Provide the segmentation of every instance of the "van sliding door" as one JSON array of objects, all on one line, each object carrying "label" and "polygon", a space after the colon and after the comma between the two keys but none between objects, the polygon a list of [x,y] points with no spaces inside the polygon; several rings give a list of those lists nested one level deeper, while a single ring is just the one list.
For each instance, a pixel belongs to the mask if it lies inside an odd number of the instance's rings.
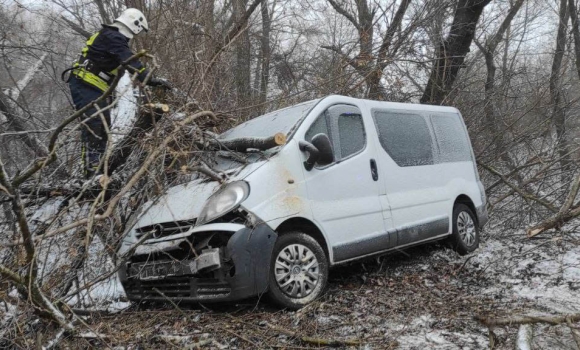
[{"label": "van sliding door", "polygon": [[449,196],[445,189],[445,174],[440,174],[439,169],[442,165],[436,165],[437,151],[433,133],[429,126],[429,118],[419,112],[396,110],[383,110],[373,109],[372,114],[379,135],[379,139],[382,149],[378,151],[378,160],[385,170],[381,180],[385,182],[387,196],[391,209],[393,225],[397,232],[397,246],[405,245],[446,235],[449,231],[449,214],[447,209]]}]

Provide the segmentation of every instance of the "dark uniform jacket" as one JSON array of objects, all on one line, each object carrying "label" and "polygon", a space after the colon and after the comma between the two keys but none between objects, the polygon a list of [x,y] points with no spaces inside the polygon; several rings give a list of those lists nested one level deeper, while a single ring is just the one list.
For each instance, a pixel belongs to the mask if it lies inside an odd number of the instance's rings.
[{"label": "dark uniform jacket", "polygon": [[[107,89],[109,84],[117,73],[116,68],[123,62],[130,58],[134,54],[129,47],[129,39],[119,32],[118,28],[104,24],[102,29],[89,38],[78,62],[74,64],[77,69],[73,70],[73,74],[85,82],[98,88],[103,91]],[[128,64],[139,72],[138,80],[143,81],[147,75],[148,71],[139,60],[135,59]],[[83,64],[88,64],[84,68]]]}]

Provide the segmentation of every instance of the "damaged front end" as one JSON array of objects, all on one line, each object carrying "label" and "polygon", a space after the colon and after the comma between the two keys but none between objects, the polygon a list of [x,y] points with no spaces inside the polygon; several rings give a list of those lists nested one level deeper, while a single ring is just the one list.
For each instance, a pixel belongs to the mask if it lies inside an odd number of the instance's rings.
[{"label": "damaged front end", "polygon": [[197,227],[188,222],[171,222],[138,229],[136,234],[150,234],[153,229],[155,238],[149,239],[136,249],[134,254],[121,270],[119,276],[129,299],[134,301],[145,300],[161,301],[165,300],[199,302],[212,302],[237,300],[261,294],[267,290],[271,254],[278,235],[271,228],[264,224],[251,227],[238,223],[212,223]]},{"label": "damaged front end", "polygon": [[255,163],[247,166],[238,174],[239,178],[232,178],[223,183],[201,179],[170,188],[163,196],[143,206],[142,212],[136,215],[136,221],[126,235],[118,252],[120,256],[129,255],[129,261],[120,269],[119,276],[129,300],[135,301],[146,300],[161,301],[166,300],[196,302],[212,302],[237,300],[261,294],[267,290],[271,256],[278,234],[241,205],[250,194],[249,184],[242,180],[244,173],[261,166]]}]

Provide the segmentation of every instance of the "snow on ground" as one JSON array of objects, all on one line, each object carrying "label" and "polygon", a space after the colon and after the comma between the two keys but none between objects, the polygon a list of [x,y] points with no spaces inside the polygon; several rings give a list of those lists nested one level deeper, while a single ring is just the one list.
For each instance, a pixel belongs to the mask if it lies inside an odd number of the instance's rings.
[{"label": "snow on ground", "polygon": [[517,232],[509,239],[502,239],[492,238],[482,244],[479,250],[469,262],[475,268],[497,276],[500,283],[492,285],[482,291],[485,294],[492,294],[501,291],[511,294],[513,298],[521,298],[531,300],[546,309],[559,313],[580,313],[580,246],[570,240],[580,236],[572,233],[566,236],[547,237],[537,240],[528,240],[523,232]]},{"label": "snow on ground", "polygon": [[[159,334],[178,335],[204,334],[221,346],[234,349],[281,346],[310,346],[289,336],[272,330],[264,324],[274,325],[302,335],[327,339],[355,339],[366,349],[488,349],[489,339],[488,329],[474,320],[474,316],[502,316],[532,314],[563,314],[580,313],[580,233],[564,233],[546,234],[532,240],[528,239],[523,231],[502,231],[488,230],[483,234],[479,250],[469,256],[461,257],[440,243],[422,246],[388,256],[340,266],[331,271],[328,290],[321,300],[297,312],[281,311],[267,303],[255,299],[229,304],[196,306],[180,305],[177,311],[174,305],[133,306],[127,301],[116,274],[67,301],[70,306],[109,311],[115,314],[87,320],[95,333],[106,334],[110,346],[139,346],[152,347],[168,345],[158,340]],[[535,325],[533,329],[535,348],[575,349],[569,329],[564,326]],[[89,248],[89,255],[79,279],[81,285],[113,270],[114,265],[97,236]],[[71,261],[70,245],[59,243],[58,239],[74,241],[70,235],[62,235],[50,241],[39,252],[39,258],[52,272]],[[497,349],[513,349],[518,337],[518,326],[494,328]],[[55,201],[35,214],[32,221],[37,225],[45,225],[59,203]],[[84,212],[82,206],[62,216],[61,221],[73,220]],[[16,310],[10,304],[0,319],[4,323],[9,322]],[[69,345],[74,349],[74,338]],[[202,341],[197,335],[193,341]]]},{"label": "snow on ground", "polygon": [[[67,303],[72,306],[83,306],[92,309],[106,310],[113,312],[122,310],[130,306],[130,302],[124,301],[126,297],[122,286],[116,272],[108,278],[83,291],[67,300]],[[81,274],[80,278],[83,284],[87,284],[97,277],[109,274],[113,270],[114,265],[110,258],[102,253],[105,250],[99,238],[96,236],[89,248],[89,255]]]},{"label": "snow on ground", "polygon": [[[467,257],[461,257],[440,244],[423,246],[385,257],[337,267],[331,271],[328,290],[321,300],[296,312],[281,311],[267,303],[254,299],[236,303],[198,306],[180,305],[178,311],[174,305],[142,305],[113,315],[91,320],[94,332],[108,334],[109,345],[137,347],[163,346],[172,337],[192,336],[188,341],[195,342],[210,339],[216,347],[248,349],[282,346],[308,348],[311,344],[300,342],[288,335],[273,330],[267,325],[273,325],[301,335],[326,339],[359,340],[361,349],[484,349],[489,348],[489,330],[474,320],[474,316],[500,316],[534,314],[556,314],[580,312],[580,234],[551,234],[530,241],[522,231],[509,232],[485,232],[479,250]],[[564,326],[535,325],[533,347],[540,349],[575,349],[569,329]],[[112,281],[91,290],[91,300],[99,301],[92,307],[111,308],[110,299],[122,305],[124,298]],[[497,349],[513,349],[518,339],[518,326],[494,328]]]}]

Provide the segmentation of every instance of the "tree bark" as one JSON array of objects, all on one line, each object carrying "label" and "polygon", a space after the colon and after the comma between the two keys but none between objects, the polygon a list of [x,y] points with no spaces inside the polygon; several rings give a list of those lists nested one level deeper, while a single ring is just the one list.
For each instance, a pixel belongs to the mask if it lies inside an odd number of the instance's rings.
[{"label": "tree bark", "polygon": [[261,65],[260,88],[260,95],[259,100],[261,112],[265,110],[264,104],[267,98],[269,77],[271,51],[270,50],[270,41],[271,21],[267,2],[262,2],[261,5],[262,30],[261,47]]},{"label": "tree bark", "polygon": [[101,17],[102,23],[108,24],[111,23],[111,19],[110,19],[108,14],[104,6],[103,0],[94,0],[98,8],[99,13]]},{"label": "tree bark", "polygon": [[[286,144],[286,135],[282,133],[276,133],[274,136],[260,138],[258,137],[248,137],[225,140],[212,140],[209,142],[209,146],[214,149],[225,149],[233,151],[244,152],[249,149],[266,150]],[[205,145],[200,145],[201,149]]]},{"label": "tree bark", "polygon": [[[0,92],[0,113],[3,113],[9,123],[7,130],[22,132],[28,131],[29,129],[23,121],[18,105],[18,101],[22,92],[34,78],[47,56],[45,53],[36,63],[36,64],[30,67],[22,79],[17,82],[15,87],[9,90],[8,95],[6,95]],[[32,133],[23,133],[19,136],[21,140],[36,156],[43,157],[47,155],[47,149]]]},{"label": "tree bark", "polygon": [[71,21],[65,17],[61,15],[61,19],[72,29],[80,35],[87,39],[89,39],[91,35],[91,33],[83,28],[83,27]]},{"label": "tree bark", "polygon": [[487,69],[487,74],[485,86],[485,102],[486,118],[492,130],[497,131],[497,116],[493,108],[494,104],[493,98],[495,91],[495,78],[496,68],[494,60],[497,47],[502,40],[505,33],[511,24],[513,19],[523,4],[525,0],[517,0],[511,7],[508,13],[495,34],[488,40],[486,42],[485,46],[479,46],[484,55]]},{"label": "tree bark", "polygon": [[492,0],[459,0],[454,16],[454,19],[449,33],[445,40],[441,43],[438,51],[439,55],[435,61],[425,91],[419,102],[425,104],[432,104],[439,105],[444,103],[450,92],[464,61],[474,37],[477,23],[484,8]]},{"label": "tree bark", "polygon": [[[381,82],[384,70],[390,62],[388,61],[389,49],[393,44],[396,32],[400,27],[411,0],[403,0],[397,10],[383,37],[381,44],[376,55],[374,54],[373,41],[374,33],[375,15],[376,9],[371,9],[367,0],[356,0],[357,15],[355,16],[347,11],[347,10],[334,0],[327,0],[334,10],[351,22],[357,31],[358,35],[359,53],[353,59],[343,52],[338,46],[322,46],[322,48],[328,49],[337,53],[349,63],[362,78],[367,88],[367,97],[372,99],[387,100],[387,92],[384,86]],[[402,41],[407,33],[404,33],[398,40]]]},{"label": "tree bark", "polygon": [[[410,4],[411,0],[403,0],[398,8],[392,21],[386,31],[379,49],[377,55],[376,63],[371,71],[367,75],[367,85],[369,89],[368,97],[372,99],[387,100],[387,92],[381,82],[384,70],[390,62],[389,63],[389,50],[393,45],[395,34],[402,24],[403,18]],[[399,40],[404,40],[404,38],[399,38]],[[393,52],[390,56],[394,56],[394,52]]]},{"label": "tree bark", "polygon": [[568,4],[570,16],[572,24],[572,31],[574,40],[574,44],[575,62],[578,75],[580,80],[580,35],[579,22],[577,10],[574,0],[569,0]]},{"label": "tree bark", "polygon": [[[30,130],[22,121],[19,116],[17,112],[12,109],[9,104],[7,97],[0,93],[0,112],[6,117],[9,122],[9,126],[8,130],[11,130],[19,132],[24,132]],[[23,133],[18,136],[24,144],[38,157],[43,157],[47,155],[46,147],[42,145],[38,139],[33,134],[29,133]]]},{"label": "tree bark", "polygon": [[[495,33],[482,45],[476,42],[484,57],[486,65],[487,71],[485,86],[485,92],[484,109],[486,117],[487,128],[490,132],[496,147],[496,150],[502,160],[512,169],[514,168],[514,163],[510,157],[505,146],[504,136],[507,132],[500,127],[502,121],[496,110],[496,87],[495,81],[497,68],[494,61],[497,47],[503,39],[504,35],[509,28],[513,19],[523,4],[525,0],[517,0],[510,8],[506,16]],[[516,173],[517,182],[521,184],[522,178]]]},{"label": "tree bark", "polygon": [[557,147],[561,161],[560,162],[563,168],[567,168],[570,162],[568,154],[568,149],[566,139],[565,113],[564,108],[561,104],[562,100],[561,81],[561,69],[563,57],[565,52],[567,29],[568,22],[570,15],[567,5],[567,0],[560,0],[559,21],[558,30],[556,40],[556,47],[553,59],[549,85],[550,89],[551,103],[553,107],[552,116],[552,121],[556,137]]},{"label": "tree bark", "polygon": [[[238,102],[244,107],[249,101],[251,97],[251,48],[248,27],[242,30],[236,43],[236,66],[235,77],[237,96]],[[233,0],[233,13],[236,23],[240,24],[243,20],[247,4],[247,0]]]}]

